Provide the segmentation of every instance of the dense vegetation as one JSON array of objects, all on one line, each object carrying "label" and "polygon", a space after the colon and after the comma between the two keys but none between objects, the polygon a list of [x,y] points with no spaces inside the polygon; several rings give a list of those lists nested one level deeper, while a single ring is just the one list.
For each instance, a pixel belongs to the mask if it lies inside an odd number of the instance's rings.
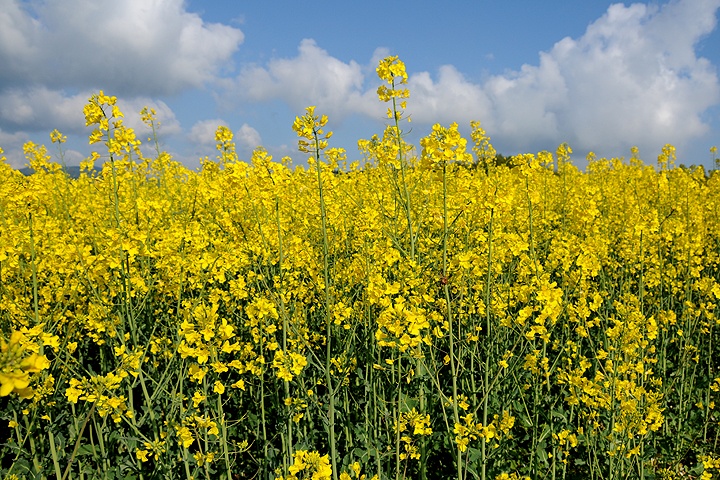
[{"label": "dense vegetation", "polygon": [[[389,124],[382,135],[358,142],[364,161],[347,164],[345,151],[329,147],[328,119],[310,108],[293,124],[309,166],[290,168],[289,158],[276,162],[260,147],[248,163],[238,160],[229,129],[217,130],[218,157],[192,172],[158,149],[152,158],[143,155],[136,134],[124,125],[115,98],[99,92],[84,109],[92,145],[103,147],[83,162],[81,176],[71,180],[41,145],[25,145],[32,175],[26,177],[0,161],[0,325],[4,339],[0,356],[1,477],[6,478],[248,478],[319,479],[424,478],[537,479],[710,478],[720,471],[717,401],[720,394],[718,308],[720,293],[720,176],[697,169],[674,168],[674,148],[666,146],[655,167],[644,165],[635,149],[630,160],[589,158],[585,173],[572,164],[567,144],[549,152],[498,158],[480,124],[474,123],[470,146],[455,126],[436,125],[416,150],[402,139],[407,79],[402,62],[392,56],[379,63],[379,99],[388,102]],[[155,134],[154,112],[144,109],[143,117]],[[63,135],[53,131],[52,140],[62,154]]]}]

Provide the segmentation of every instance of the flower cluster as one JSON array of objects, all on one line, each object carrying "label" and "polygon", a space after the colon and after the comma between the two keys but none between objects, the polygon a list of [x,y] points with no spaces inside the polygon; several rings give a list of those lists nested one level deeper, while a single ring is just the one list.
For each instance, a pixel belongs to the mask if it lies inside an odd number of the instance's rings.
[{"label": "flower cluster", "polygon": [[293,463],[288,469],[288,475],[276,477],[276,480],[300,480],[304,479],[321,480],[330,480],[332,477],[332,468],[329,462],[329,458],[327,454],[321,456],[318,451],[297,450],[293,456]]},{"label": "flower cluster", "polygon": [[400,439],[403,445],[403,451],[400,455],[400,460],[420,460],[421,457],[418,448],[417,442],[420,437],[432,435],[433,431],[430,425],[431,420],[429,414],[423,414],[418,412],[414,408],[407,412],[401,413],[395,427],[396,433],[400,435]]},{"label": "flower cluster", "polygon": [[476,423],[474,414],[470,413],[461,418],[462,422],[455,424],[453,431],[455,434],[455,441],[460,451],[463,452],[467,450],[469,444],[473,441],[480,439],[484,439],[485,443],[495,442],[499,442],[504,438],[510,436],[510,431],[513,427],[515,423],[515,417],[511,415],[507,411],[503,411],[502,417],[496,414],[490,424],[484,425],[481,423]]},{"label": "flower cluster", "polygon": [[19,331],[13,331],[8,340],[0,338],[0,396],[4,397],[12,393],[17,394],[24,398],[29,398],[34,394],[30,385],[32,380],[31,375],[48,368],[50,364],[45,355],[40,355],[28,348],[26,335]]},{"label": "flower cluster", "polygon": [[243,160],[228,126],[216,129],[217,157],[191,170],[160,149],[155,111],[145,108],[140,115],[157,152],[147,157],[135,131],[126,126],[118,99],[102,92],[90,98],[84,112],[92,151],[77,179],[62,170],[65,136],[57,130],[49,134],[61,161],[43,146],[28,142],[23,150],[33,173],[25,177],[0,157],[0,420],[12,431],[0,444],[0,476],[83,477],[99,474],[115,478],[183,475],[188,478],[376,479],[381,478],[633,478],[688,473],[705,479],[717,474],[716,442],[720,417],[720,174],[678,166],[677,151],[666,145],[656,166],[644,165],[636,148],[629,159],[589,157],[585,172],[573,165],[571,146],[506,158],[497,154],[480,122],[432,126],[417,147],[409,144],[400,127],[409,94],[407,71],[397,56],[380,61],[378,97],[389,110],[387,128],[359,142],[357,157],[331,145],[330,119],[310,106],[292,125],[308,163],[276,160],[261,146]]}]

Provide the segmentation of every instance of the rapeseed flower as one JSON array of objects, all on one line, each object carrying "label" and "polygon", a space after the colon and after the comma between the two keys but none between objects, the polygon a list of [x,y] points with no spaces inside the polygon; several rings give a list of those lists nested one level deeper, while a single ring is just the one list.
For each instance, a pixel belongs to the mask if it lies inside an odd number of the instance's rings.
[{"label": "rapeseed flower", "polygon": [[[115,98],[102,92],[91,97],[84,111],[92,149],[78,179],[67,178],[44,146],[29,142],[23,150],[35,174],[23,177],[0,156],[0,317],[5,328],[0,357],[0,395],[28,395],[30,402],[8,399],[7,419],[15,433],[6,440],[21,465],[35,465],[34,456],[53,458],[52,446],[102,439],[109,464],[163,469],[179,460],[191,475],[266,476],[275,469],[289,478],[328,478],[337,464],[340,478],[363,478],[350,445],[381,439],[379,478],[406,469],[406,477],[420,477],[425,466],[438,464],[438,476],[478,476],[481,463],[488,478],[515,479],[531,476],[607,476],[616,471],[627,477],[686,451],[698,458],[711,447],[720,392],[716,369],[720,257],[717,251],[720,176],[699,169],[672,167],[677,160],[674,146],[663,147],[658,167],[644,165],[634,147],[628,160],[589,155],[585,172],[572,165],[571,146],[508,157],[498,156],[480,122],[471,123],[472,150],[455,124],[434,126],[419,148],[409,144],[400,128],[409,97],[407,71],[398,57],[387,57],[378,66],[380,100],[387,103],[389,126],[357,144],[365,164],[346,167],[348,153],[329,146],[328,118],[311,106],[292,123],[302,151],[312,155],[307,167],[292,168],[289,158],[278,162],[262,147],[247,162],[239,161],[231,130],[221,126],[216,132],[217,158],[203,160],[201,171],[188,170],[165,151],[146,159]],[[69,468],[106,471],[103,456],[84,455]],[[438,445],[450,441],[464,454],[438,460]],[[140,115],[156,136],[155,112],[145,108]],[[311,449],[328,443],[331,430],[337,437],[328,456]],[[714,456],[705,458],[704,479],[717,474]],[[543,455],[522,456],[531,442],[546,449]],[[36,475],[52,476],[56,466],[42,462]],[[49,138],[60,150],[66,136],[54,130]]]},{"label": "rapeseed flower", "polygon": [[50,363],[45,356],[34,353],[26,354],[28,347],[25,335],[19,331],[13,331],[9,339],[0,338],[0,396],[6,396],[14,392],[24,398],[32,397],[33,392],[30,387],[31,379],[31,374],[39,372],[49,367]]}]

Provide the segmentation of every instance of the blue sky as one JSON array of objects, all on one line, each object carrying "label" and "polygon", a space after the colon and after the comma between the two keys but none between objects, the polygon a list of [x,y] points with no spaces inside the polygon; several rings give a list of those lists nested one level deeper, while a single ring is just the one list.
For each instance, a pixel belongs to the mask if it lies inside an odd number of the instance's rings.
[{"label": "blue sky", "polygon": [[91,152],[81,110],[90,95],[101,89],[118,97],[128,123],[145,139],[147,135],[136,113],[146,104],[159,112],[161,146],[191,168],[197,167],[202,156],[214,157],[214,130],[222,123],[235,133],[240,157],[247,160],[255,147],[262,144],[274,157],[291,156],[296,164],[305,164],[305,154],[298,153],[292,123],[308,104],[329,115],[333,146],[347,148],[349,160],[359,159],[357,140],[383,131],[385,106],[377,100],[376,61],[387,55],[399,55],[407,67],[411,94],[407,110],[414,122],[409,139],[415,143],[436,123],[458,122],[467,136],[470,120],[480,120],[498,151],[506,155],[555,149],[564,141],[574,149],[573,161],[582,167],[588,150],[605,157],[629,156],[630,146],[639,145],[641,158],[652,165],[665,142],[677,145],[678,163],[711,165],[710,146],[720,145],[720,37],[717,22],[720,0],[680,0],[628,3],[601,1],[481,1],[411,2],[346,2],[151,0],[0,0],[0,144],[12,166],[23,166],[23,142],[49,143],[49,132],[55,128],[68,135],[66,163],[77,164]]}]

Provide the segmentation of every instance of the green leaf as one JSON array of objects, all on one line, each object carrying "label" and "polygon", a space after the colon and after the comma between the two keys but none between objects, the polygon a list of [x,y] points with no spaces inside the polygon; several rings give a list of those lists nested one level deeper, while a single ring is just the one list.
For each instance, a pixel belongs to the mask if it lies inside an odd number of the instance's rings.
[{"label": "green leaf", "polygon": [[91,445],[81,445],[78,449],[76,455],[77,457],[91,455],[95,455],[96,453],[96,449]]}]

